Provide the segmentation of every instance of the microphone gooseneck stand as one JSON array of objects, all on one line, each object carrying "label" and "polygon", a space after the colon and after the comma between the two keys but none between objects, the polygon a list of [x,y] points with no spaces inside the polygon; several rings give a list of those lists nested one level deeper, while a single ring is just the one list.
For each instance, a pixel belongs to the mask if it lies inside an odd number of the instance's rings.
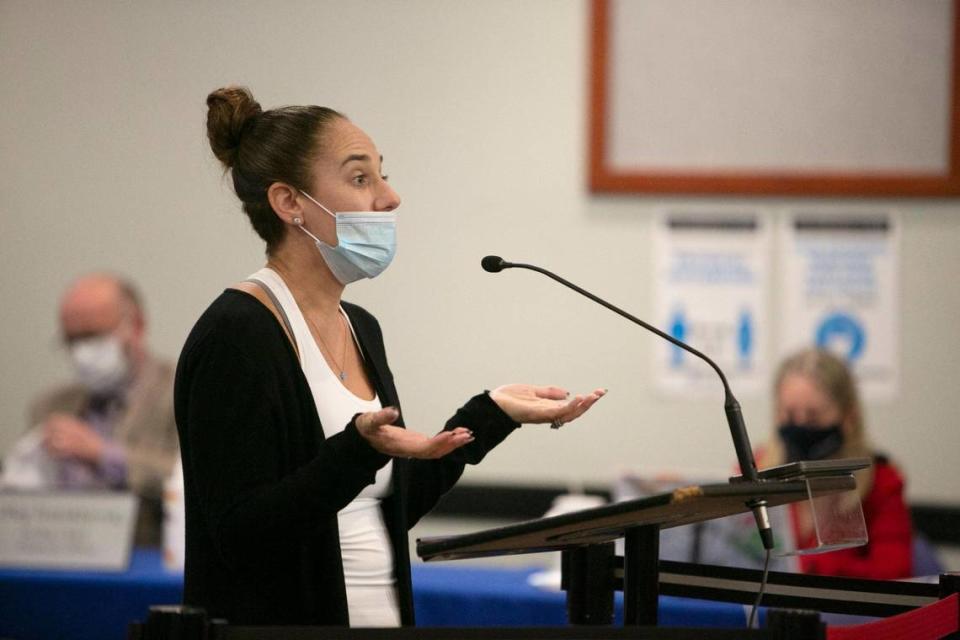
[{"label": "microphone gooseneck stand", "polygon": [[[484,270],[491,273],[498,273],[504,269],[515,268],[526,269],[540,273],[573,290],[703,360],[718,374],[724,389],[724,410],[740,468],[744,478],[749,481],[758,481],[757,469],[739,403],[735,397],[723,372],[713,360],[698,350],[625,311],[555,274],[536,265],[508,262],[497,256],[486,256],[481,261],[481,265]],[[753,512],[764,549],[768,551],[774,547],[774,540],[767,510],[767,503],[763,500],[752,500],[746,504]]]}]

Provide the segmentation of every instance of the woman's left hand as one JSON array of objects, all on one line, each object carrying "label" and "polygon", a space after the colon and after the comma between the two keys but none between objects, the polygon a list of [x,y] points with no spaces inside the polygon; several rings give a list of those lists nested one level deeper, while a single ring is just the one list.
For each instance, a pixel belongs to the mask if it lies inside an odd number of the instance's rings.
[{"label": "woman's left hand", "polygon": [[550,423],[557,426],[573,421],[584,413],[600,398],[607,392],[603,389],[598,389],[589,394],[570,396],[569,392],[558,387],[521,384],[512,384],[499,387],[489,392],[491,398],[510,418],[519,423]]}]

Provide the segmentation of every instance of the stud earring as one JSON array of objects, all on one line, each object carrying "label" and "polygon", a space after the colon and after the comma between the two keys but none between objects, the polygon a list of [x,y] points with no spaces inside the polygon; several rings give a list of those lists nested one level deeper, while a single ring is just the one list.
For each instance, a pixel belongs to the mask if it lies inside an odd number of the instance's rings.
[{"label": "stud earring", "polygon": [[293,223],[296,225],[298,225],[302,224],[302,219],[299,217],[294,217],[293,219]]}]

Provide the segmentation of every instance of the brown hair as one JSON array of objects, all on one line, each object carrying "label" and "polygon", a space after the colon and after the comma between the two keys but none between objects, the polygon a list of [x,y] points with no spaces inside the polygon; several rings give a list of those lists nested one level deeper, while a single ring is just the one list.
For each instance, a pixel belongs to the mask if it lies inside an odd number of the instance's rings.
[{"label": "brown hair", "polygon": [[310,179],[310,165],[323,145],[323,137],[329,125],[343,115],[332,109],[318,106],[289,106],[263,111],[247,87],[229,86],[212,91],[207,98],[207,134],[213,153],[232,174],[234,189],[254,229],[266,243],[268,255],[284,236],[285,226],[272,209],[267,198],[267,190],[272,183],[280,181],[299,189],[306,189]]}]

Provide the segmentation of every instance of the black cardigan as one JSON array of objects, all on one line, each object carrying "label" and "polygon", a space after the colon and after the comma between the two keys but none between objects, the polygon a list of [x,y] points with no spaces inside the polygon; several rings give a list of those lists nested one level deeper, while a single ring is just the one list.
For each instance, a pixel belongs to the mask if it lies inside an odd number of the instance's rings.
[{"label": "black cardigan", "polygon": [[[250,294],[229,288],[211,304],[192,329],[179,359],[175,385],[175,407],[184,471],[186,518],[185,604],[204,607],[211,616],[246,625],[349,625],[336,513],[354,499],[389,459],[372,448],[351,423],[341,432],[325,438],[310,388],[290,342],[272,313]],[[474,397],[449,420],[446,427],[464,426],[472,429],[476,440],[440,460],[394,459],[392,494],[381,502],[393,549],[395,573],[402,623],[414,624],[407,532],[459,478],[466,463],[474,464],[518,426],[485,394]],[[360,307],[343,302],[360,344],[368,375],[383,405],[400,407],[377,319]]]}]

